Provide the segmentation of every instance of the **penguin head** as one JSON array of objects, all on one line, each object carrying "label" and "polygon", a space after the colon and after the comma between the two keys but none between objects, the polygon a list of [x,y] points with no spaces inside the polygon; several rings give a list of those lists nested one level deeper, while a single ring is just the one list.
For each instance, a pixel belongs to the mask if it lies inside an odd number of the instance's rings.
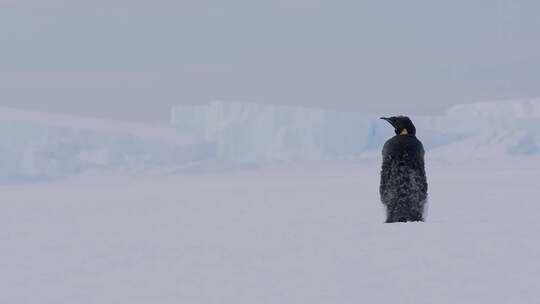
[{"label": "penguin head", "polygon": [[409,117],[403,116],[394,116],[392,117],[381,117],[380,119],[386,120],[388,122],[393,126],[397,135],[410,135],[414,136],[416,132],[416,129]]}]

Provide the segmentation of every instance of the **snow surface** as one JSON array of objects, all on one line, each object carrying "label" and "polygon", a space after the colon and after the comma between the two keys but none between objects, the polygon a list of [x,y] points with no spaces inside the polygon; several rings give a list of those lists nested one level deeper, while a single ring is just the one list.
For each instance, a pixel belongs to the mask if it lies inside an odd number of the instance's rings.
[{"label": "snow surface", "polygon": [[515,158],[513,162],[473,162],[460,166],[428,165],[430,188],[429,216],[427,223],[383,224],[384,217],[378,195],[378,163],[337,163],[322,165],[276,167],[244,172],[177,176],[107,176],[91,174],[54,183],[2,186],[2,210],[0,214],[0,249],[1,253],[0,303],[280,303],[536,303],[540,297],[540,255],[538,210],[540,163],[537,158]]}]

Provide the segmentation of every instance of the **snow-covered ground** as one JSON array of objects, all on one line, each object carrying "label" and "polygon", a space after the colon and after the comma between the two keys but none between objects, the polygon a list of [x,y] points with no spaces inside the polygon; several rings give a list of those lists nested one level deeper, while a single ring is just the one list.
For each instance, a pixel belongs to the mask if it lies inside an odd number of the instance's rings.
[{"label": "snow-covered ground", "polygon": [[[211,122],[192,122],[199,130],[176,124],[176,128],[138,125],[57,115],[0,109],[1,138],[0,151],[0,303],[131,303],[282,303],[537,303],[540,298],[540,254],[538,208],[540,169],[537,101],[522,101],[499,106],[488,103],[455,108],[443,117],[417,117],[419,135],[426,145],[430,203],[426,223],[383,224],[384,216],[378,195],[380,143],[393,132],[384,122],[373,119],[372,124],[358,123],[360,146],[338,138],[339,150],[328,150],[332,137],[351,126],[347,115],[311,110],[263,108],[259,117],[266,119],[258,126],[248,118],[260,109],[233,105],[233,112],[217,110],[218,128]],[[252,149],[236,158],[234,151],[243,152],[226,140],[234,137],[238,146]],[[275,145],[259,145],[261,133]],[[299,141],[282,141],[304,134],[312,137]],[[202,108],[207,113],[187,115],[186,119],[217,112]],[[310,162],[295,162],[296,157],[309,155]],[[333,124],[340,115],[345,125]],[[448,128],[448,122],[459,122],[454,128]],[[278,162],[267,159],[277,155]]]},{"label": "snow-covered ground", "polygon": [[89,174],[53,183],[1,186],[2,200],[0,218],[0,303],[323,303],[536,303],[540,297],[540,252],[538,211],[540,164],[539,158],[514,158],[512,162],[504,160],[478,161],[451,166],[429,161],[430,201],[429,215],[427,223],[383,224],[383,213],[378,197],[378,164],[372,162],[282,166],[242,172],[186,175],[115,175]]}]

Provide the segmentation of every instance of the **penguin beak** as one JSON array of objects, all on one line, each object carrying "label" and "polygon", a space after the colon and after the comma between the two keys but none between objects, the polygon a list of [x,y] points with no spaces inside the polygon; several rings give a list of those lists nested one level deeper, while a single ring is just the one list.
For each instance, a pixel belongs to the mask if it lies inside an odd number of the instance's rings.
[{"label": "penguin beak", "polygon": [[399,129],[396,127],[396,122],[394,118],[392,117],[389,118],[385,117],[381,117],[379,118],[386,121],[395,129],[395,133],[398,134],[399,134],[401,130],[397,130]]},{"label": "penguin beak", "polygon": [[380,119],[384,120],[391,124],[392,126],[394,125],[392,119],[390,118],[384,117],[380,117]]}]

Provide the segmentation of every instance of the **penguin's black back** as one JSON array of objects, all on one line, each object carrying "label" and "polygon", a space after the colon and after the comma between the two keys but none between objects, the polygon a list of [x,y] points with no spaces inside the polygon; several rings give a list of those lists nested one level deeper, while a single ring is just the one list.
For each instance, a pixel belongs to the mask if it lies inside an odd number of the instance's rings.
[{"label": "penguin's black back", "polygon": [[382,202],[387,206],[387,222],[423,221],[423,216],[424,206],[427,200],[427,183],[424,162],[424,148],[421,142],[413,135],[396,135],[387,141],[383,148],[383,162],[381,174],[380,194]]}]

